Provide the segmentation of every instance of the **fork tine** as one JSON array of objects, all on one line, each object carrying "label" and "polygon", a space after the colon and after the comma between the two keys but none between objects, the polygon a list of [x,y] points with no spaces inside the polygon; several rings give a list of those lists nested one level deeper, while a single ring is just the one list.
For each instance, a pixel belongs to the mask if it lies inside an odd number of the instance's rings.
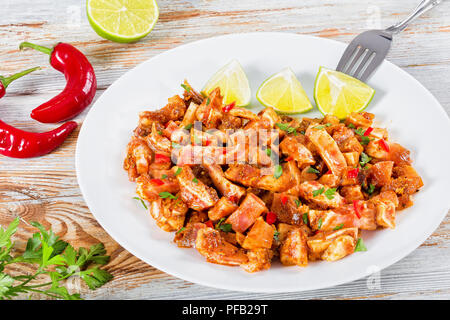
[{"label": "fork tine", "polygon": [[354,77],[359,79],[359,75],[363,72],[361,71],[365,71],[364,67],[369,63],[371,62],[371,59],[375,53],[375,52],[368,50],[366,55],[364,56],[359,65],[354,73]]},{"label": "fork tine", "polygon": [[366,82],[366,81],[370,76],[379,66],[384,60],[384,57],[385,56],[376,54],[372,60],[369,64],[366,69],[360,77],[359,79],[364,82]]},{"label": "fork tine", "polygon": [[348,45],[341,58],[336,69],[337,71],[344,72],[344,69],[353,55],[355,51],[357,48],[357,47],[353,42]]},{"label": "fork tine", "polygon": [[346,72],[348,75],[352,76],[356,73],[352,72],[352,71],[356,69],[360,64],[360,61],[361,55],[364,60],[364,56],[368,50],[368,49],[361,46],[360,48],[359,46],[359,50],[352,60],[347,69]]}]

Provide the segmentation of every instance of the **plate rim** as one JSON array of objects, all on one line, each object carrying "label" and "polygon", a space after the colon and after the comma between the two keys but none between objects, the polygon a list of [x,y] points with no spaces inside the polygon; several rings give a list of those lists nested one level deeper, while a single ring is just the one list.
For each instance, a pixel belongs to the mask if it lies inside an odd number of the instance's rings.
[{"label": "plate rim", "polygon": [[[243,33],[234,33],[210,37],[185,43],[157,54],[131,68],[114,81],[97,99],[91,107],[83,121],[77,140],[75,155],[75,166],[78,185],[89,210],[100,225],[108,234],[115,241],[126,250],[136,257],[154,268],[183,280],[209,287],[234,291],[252,293],[277,293],[300,292],[329,288],[348,283],[367,277],[370,274],[355,273],[339,278],[326,284],[294,289],[282,289],[274,288],[269,285],[260,286],[256,289],[246,287],[236,288],[235,286],[224,283],[215,284],[208,280],[204,280],[200,277],[192,277],[177,271],[172,270],[152,261],[127,245],[127,241],[120,235],[109,229],[105,222],[100,221],[94,212],[91,208],[91,200],[86,191],[83,183],[83,179],[81,175],[81,159],[80,150],[81,138],[86,130],[84,124],[90,119],[91,111],[107,92],[114,89],[117,84],[129,75],[132,71],[157,58],[178,50],[207,41],[238,37],[247,37],[267,35],[268,36],[294,36],[300,38],[306,38],[337,43],[341,46],[345,46],[348,44],[336,40],[304,34],[300,34],[288,32],[245,32]],[[409,243],[402,251],[402,253],[383,261],[377,265],[380,271],[390,266],[403,259],[410,254],[422,244],[440,225],[447,214],[450,206],[450,199],[448,199],[447,209],[440,213],[436,213],[436,219],[422,235],[415,242]],[[427,88],[410,74],[393,63],[386,59],[382,64],[388,64],[399,72],[406,76],[421,87],[430,99],[441,108],[437,108],[446,119],[450,127],[450,118],[441,104]]]}]

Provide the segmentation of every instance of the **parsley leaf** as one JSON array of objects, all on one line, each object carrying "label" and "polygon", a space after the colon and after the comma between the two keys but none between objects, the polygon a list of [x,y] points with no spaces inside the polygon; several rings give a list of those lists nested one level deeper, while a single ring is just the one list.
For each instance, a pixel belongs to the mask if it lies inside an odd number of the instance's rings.
[{"label": "parsley leaf", "polygon": [[166,179],[169,177],[165,174],[164,173],[161,177],[161,179]]},{"label": "parsley leaf", "polygon": [[315,197],[323,193],[324,193],[325,190],[324,187],[321,188],[313,191],[313,197]]},{"label": "parsley leaf", "polygon": [[363,251],[367,251],[367,249],[364,243],[362,238],[358,238],[354,251],[355,252]]},{"label": "parsley leaf", "polygon": [[365,132],[366,131],[362,128],[359,128],[355,130],[355,133],[360,136],[363,136]]},{"label": "parsley leaf", "polygon": [[192,181],[196,184],[200,183],[199,182],[197,178],[193,178]]},{"label": "parsley leaf", "polygon": [[295,132],[296,130],[296,128],[292,127],[287,124],[283,123],[276,123],[276,126],[280,129],[284,131],[285,131],[290,134]]},{"label": "parsley leaf", "polygon": [[183,227],[179,229],[176,233],[177,234],[178,234],[186,229],[187,228]]},{"label": "parsley leaf", "polygon": [[266,151],[267,156],[269,156],[270,157],[272,153],[272,150],[269,148],[267,148]]},{"label": "parsley leaf", "polygon": [[181,84],[181,87],[185,90],[186,90],[187,93],[190,93],[190,87],[189,86],[185,84]]},{"label": "parsley leaf", "polygon": [[373,159],[366,154],[367,153],[362,152],[361,154],[360,161],[360,165],[363,167]]},{"label": "parsley leaf", "polygon": [[336,231],[342,229],[344,225],[342,222],[341,224],[340,224],[333,228],[333,231]]},{"label": "parsley leaf", "polygon": [[311,173],[318,174],[320,173],[320,171],[312,167],[310,167],[307,169],[307,173]]},{"label": "parsley leaf", "polygon": [[[26,248],[23,254],[13,257],[9,254],[12,248],[11,236],[16,232],[19,221],[17,217],[6,230],[0,227],[0,299],[10,299],[21,293],[34,292],[47,295],[49,297],[58,299],[77,300],[81,299],[80,294],[70,294],[65,286],[63,281],[73,276],[78,276],[92,289],[98,288],[112,279],[112,275],[98,266],[109,262],[109,256],[105,255],[106,251],[102,243],[91,246],[90,249],[80,248],[76,250],[69,244],[56,236],[52,230],[48,230],[38,222],[30,222],[31,225],[37,228],[39,232],[34,233],[32,237],[28,239]],[[39,264],[36,272],[12,276],[4,272],[4,264],[20,263]],[[37,278],[41,279],[46,275],[51,281],[47,282],[33,283]],[[87,268],[92,264],[96,265],[92,268]]]},{"label": "parsley leaf", "polygon": [[332,200],[334,197],[335,191],[336,193],[336,188],[331,188],[327,189],[324,193],[326,197],[330,200]]},{"label": "parsley leaf", "polygon": [[275,167],[274,176],[276,179],[280,178],[283,172],[283,169],[281,165],[278,165]]},{"label": "parsley leaf", "polygon": [[176,176],[180,174],[182,172],[182,168],[180,167],[178,167],[174,175]]},{"label": "parsley leaf", "polygon": [[142,199],[139,197],[133,197],[133,199],[138,200],[140,201],[143,207],[147,210],[148,208],[143,200],[144,199]]},{"label": "parsley leaf", "polygon": [[294,201],[297,207],[300,207],[301,203],[298,199],[295,199]]},{"label": "parsley leaf", "polygon": [[193,126],[193,124],[192,123],[187,125],[183,128],[186,130],[190,130]]},{"label": "parsley leaf", "polygon": [[279,241],[279,236],[280,232],[276,231],[274,231],[273,237],[275,241]]},{"label": "parsley leaf", "polygon": [[210,102],[210,98],[208,97],[206,101],[206,106],[209,106]]},{"label": "parsley leaf", "polygon": [[160,198],[167,199],[165,198],[173,199],[174,199],[174,200],[178,198],[178,197],[173,195],[169,192],[160,192],[159,194]]},{"label": "parsley leaf", "polygon": [[349,123],[348,126],[349,128],[353,129],[357,128],[351,123]]},{"label": "parsley leaf", "polygon": [[371,138],[366,136],[362,136],[361,139],[361,143],[362,145],[366,145],[372,140]]},{"label": "parsley leaf", "polygon": [[319,218],[318,224],[318,228],[316,229],[320,230],[322,226],[323,222],[323,219],[321,218]]},{"label": "parsley leaf", "polygon": [[305,225],[308,225],[309,221],[308,213],[307,212],[303,214],[302,217],[303,221]]}]

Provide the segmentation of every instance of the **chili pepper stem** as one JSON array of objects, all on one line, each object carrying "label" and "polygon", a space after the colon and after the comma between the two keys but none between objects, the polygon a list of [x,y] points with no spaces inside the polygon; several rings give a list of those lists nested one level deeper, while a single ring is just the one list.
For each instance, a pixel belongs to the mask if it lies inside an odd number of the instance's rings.
[{"label": "chili pepper stem", "polygon": [[0,76],[0,82],[3,84],[4,88],[7,88],[10,83],[34,71],[39,70],[42,68],[40,67],[34,67],[12,75],[8,77],[6,77]]},{"label": "chili pepper stem", "polygon": [[53,49],[48,48],[43,46],[38,45],[28,42],[23,42],[19,45],[19,49],[22,50],[25,48],[31,48],[49,55],[52,53]]}]

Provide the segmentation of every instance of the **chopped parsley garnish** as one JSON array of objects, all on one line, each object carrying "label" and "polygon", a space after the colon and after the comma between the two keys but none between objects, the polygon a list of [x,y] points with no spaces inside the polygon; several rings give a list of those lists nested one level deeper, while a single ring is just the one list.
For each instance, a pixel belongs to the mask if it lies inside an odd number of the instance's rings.
[{"label": "chopped parsley garnish", "polygon": [[360,136],[363,136],[365,132],[366,131],[362,128],[359,128],[355,130],[355,133]]},{"label": "chopped parsley garnish", "polygon": [[198,136],[194,134],[194,142],[196,145],[200,145],[202,144],[202,140],[199,138],[198,137]]},{"label": "chopped parsley garnish", "polygon": [[184,127],[185,130],[190,130],[192,128],[193,124],[189,124]]},{"label": "chopped parsley garnish", "polygon": [[142,206],[146,209],[148,209],[148,208],[143,200],[144,199],[142,199],[139,197],[133,197],[133,199],[138,200],[141,202]]},{"label": "chopped parsley garnish", "polygon": [[207,107],[210,103],[210,98],[208,97],[206,101],[206,105]]},{"label": "chopped parsley garnish", "polygon": [[188,85],[182,84],[181,83],[181,87],[186,90],[187,93],[190,93],[190,87]]},{"label": "chopped parsley garnish", "polygon": [[166,179],[169,177],[165,174],[163,174],[161,178],[162,179]]},{"label": "chopped parsley garnish", "polygon": [[367,251],[367,249],[364,243],[362,238],[358,238],[355,248],[354,252],[365,251]]},{"label": "chopped parsley garnish", "polygon": [[336,193],[336,188],[331,188],[327,189],[324,193],[326,197],[330,200],[332,200],[334,197],[335,191]]},{"label": "chopped parsley garnish", "polygon": [[274,231],[274,235],[273,236],[274,240],[279,241],[279,236],[280,232],[276,231]]},{"label": "chopped parsley garnish", "polygon": [[307,173],[311,173],[318,174],[320,173],[320,171],[312,167],[310,167],[307,169]]},{"label": "chopped parsley garnish", "polygon": [[315,129],[320,130],[325,129],[323,128],[328,127],[332,125],[331,123],[328,123],[324,125],[321,125],[314,127]]},{"label": "chopped parsley garnish", "polygon": [[367,192],[370,196],[374,191],[375,189],[375,185],[371,184],[369,184],[369,187],[367,188]]},{"label": "chopped parsley garnish", "polygon": [[322,194],[322,192],[323,194],[325,190],[324,187],[321,188],[317,190],[314,190],[313,193],[313,197],[315,197]]},{"label": "chopped parsley garnish", "polygon": [[361,144],[363,145],[367,145],[372,139],[369,137],[365,136],[361,136]]},{"label": "chopped parsley garnish", "polygon": [[269,156],[270,157],[272,153],[272,150],[269,148],[267,148],[266,151],[267,156]]},{"label": "chopped parsley garnish", "polygon": [[276,123],[276,126],[282,130],[285,131],[290,134],[290,133],[294,133],[296,130],[296,128],[292,127],[287,124],[281,123]]},{"label": "chopped parsley garnish", "polygon": [[178,167],[174,175],[176,176],[180,174],[182,172],[182,168],[180,167]]},{"label": "chopped parsley garnish", "polygon": [[349,128],[354,129],[355,129],[355,126],[351,123],[349,123],[348,126]]},{"label": "chopped parsley garnish", "polygon": [[172,143],[172,148],[178,149],[182,147],[181,146],[179,143],[173,142]]},{"label": "chopped parsley garnish", "polygon": [[295,199],[294,201],[297,207],[300,207],[301,203],[298,199]]},{"label": "chopped parsley garnish", "polygon": [[223,224],[223,223],[225,220],[225,218],[221,218],[217,224],[216,223],[215,229],[220,230],[224,232],[231,232],[232,230],[232,225],[230,224]]},{"label": "chopped parsley garnish", "polygon": [[280,178],[283,172],[283,169],[281,165],[278,165],[275,167],[274,176],[276,179]]},{"label": "chopped parsley garnish", "polygon": [[308,225],[309,221],[308,212],[307,212],[303,214],[302,217],[303,221],[305,225]]},{"label": "chopped parsley garnish", "polygon": [[361,154],[360,161],[360,165],[363,167],[369,162],[372,160],[371,157],[369,157],[366,153],[362,152]]},{"label": "chopped parsley garnish", "polygon": [[163,132],[161,131],[157,131],[157,132],[159,135],[163,135]]},{"label": "chopped parsley garnish", "polygon": [[342,229],[344,225],[342,222],[341,224],[340,224],[333,228],[333,231],[336,231]]},{"label": "chopped parsley garnish", "polygon": [[186,229],[187,228],[183,227],[179,229],[176,233],[177,234],[178,234]]},{"label": "chopped parsley garnish", "polygon": [[159,194],[160,198],[167,199],[165,198],[173,199],[174,199],[174,200],[178,198],[178,197],[173,195],[169,192],[160,192]]},{"label": "chopped parsley garnish", "polygon": [[318,230],[320,230],[322,226],[323,222],[323,219],[321,218],[319,218],[318,225]]},{"label": "chopped parsley garnish", "polygon": [[303,130],[299,132],[303,135],[305,135],[305,131],[304,132]]},{"label": "chopped parsley garnish", "polygon": [[198,182],[199,182],[197,178],[195,178],[191,180],[196,184],[198,184]]}]

